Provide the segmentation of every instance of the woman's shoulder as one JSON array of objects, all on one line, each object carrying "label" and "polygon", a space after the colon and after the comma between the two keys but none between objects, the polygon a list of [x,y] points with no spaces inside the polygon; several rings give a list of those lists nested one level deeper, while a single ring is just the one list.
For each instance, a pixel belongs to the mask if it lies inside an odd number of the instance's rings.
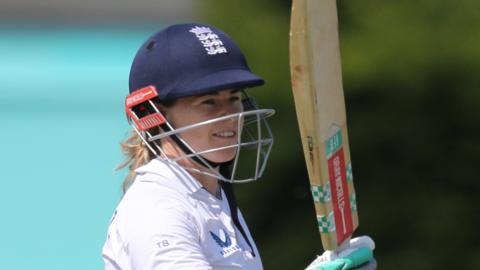
[{"label": "woman's shoulder", "polygon": [[168,186],[159,185],[155,182],[135,181],[125,194],[116,209],[116,225],[122,227],[125,232],[134,232],[141,228],[145,232],[162,230],[162,228],[177,225],[188,224],[195,227],[196,222],[191,222],[195,219],[191,214],[192,210],[188,202],[188,198],[180,192]]},{"label": "woman's shoulder", "polygon": [[132,244],[145,243],[149,243],[154,240],[157,235],[175,233],[180,228],[185,228],[191,233],[197,235],[199,231],[196,218],[191,214],[192,211],[183,195],[170,187],[159,185],[154,182],[149,182],[135,181],[125,194],[117,207],[109,229],[109,234],[114,234],[121,238],[123,242]]},{"label": "woman's shoulder", "polygon": [[183,170],[160,161],[154,160],[137,170],[137,175],[131,186],[127,190],[117,208],[117,214],[129,219],[146,220],[165,217],[169,215],[178,219],[192,220],[192,213],[195,213],[195,204],[191,196],[193,192],[201,188],[200,184],[195,181]]},{"label": "woman's shoulder", "polygon": [[[170,208],[181,210],[188,206],[187,199],[188,201],[188,195],[171,185],[163,183],[152,177],[153,178],[136,179],[124,195],[119,205],[127,209],[137,212],[138,209],[159,210]],[[171,181],[175,181],[175,179],[170,179]]]}]

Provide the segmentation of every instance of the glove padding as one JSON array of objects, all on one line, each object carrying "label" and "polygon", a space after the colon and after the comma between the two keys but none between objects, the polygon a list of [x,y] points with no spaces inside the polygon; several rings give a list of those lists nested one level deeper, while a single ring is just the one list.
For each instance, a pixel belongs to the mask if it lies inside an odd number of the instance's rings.
[{"label": "glove padding", "polygon": [[368,262],[373,259],[373,251],[375,247],[374,241],[370,237],[366,236],[362,236],[355,238],[351,239],[347,245],[337,253],[338,252],[326,250],[322,255],[317,257],[305,270],[343,270],[352,269],[361,265]]}]

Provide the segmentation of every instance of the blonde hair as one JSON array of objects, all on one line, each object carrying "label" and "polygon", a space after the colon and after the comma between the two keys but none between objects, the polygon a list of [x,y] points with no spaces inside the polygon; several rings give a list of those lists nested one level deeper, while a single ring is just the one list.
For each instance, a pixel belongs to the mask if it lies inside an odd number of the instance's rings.
[{"label": "blonde hair", "polygon": [[132,130],[129,137],[120,143],[122,152],[126,157],[124,161],[117,167],[117,171],[118,170],[128,167],[129,171],[123,182],[122,189],[124,194],[125,193],[134,180],[136,175],[135,170],[143,165],[147,164],[147,163],[154,158],[154,155],[145,144],[138,134]]}]

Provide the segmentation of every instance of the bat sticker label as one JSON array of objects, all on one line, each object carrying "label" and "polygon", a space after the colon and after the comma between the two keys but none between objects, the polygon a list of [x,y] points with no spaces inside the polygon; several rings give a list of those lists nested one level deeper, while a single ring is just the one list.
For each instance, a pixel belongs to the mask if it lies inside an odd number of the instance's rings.
[{"label": "bat sticker label", "polygon": [[342,140],[341,129],[340,129],[336,126],[333,127],[336,129],[338,129],[338,131],[334,133],[334,135],[329,138],[326,142],[326,154],[327,158],[330,158],[332,154],[338,151],[342,146],[343,141]]},{"label": "bat sticker label", "polygon": [[341,130],[338,130],[335,134],[326,141],[326,149],[328,160],[328,168],[330,187],[331,185],[332,200],[337,238],[337,243],[340,244],[353,233],[353,224],[351,216],[351,212],[350,197],[348,189],[346,171],[345,160],[342,142]]}]

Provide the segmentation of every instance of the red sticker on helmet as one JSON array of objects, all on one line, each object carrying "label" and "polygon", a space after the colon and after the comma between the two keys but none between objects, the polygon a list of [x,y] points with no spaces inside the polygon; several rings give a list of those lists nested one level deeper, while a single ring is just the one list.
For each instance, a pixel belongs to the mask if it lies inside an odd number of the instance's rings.
[{"label": "red sticker on helmet", "polygon": [[126,97],[125,105],[127,110],[132,107],[146,101],[158,96],[158,94],[155,87],[153,86],[149,86],[136,90],[132,93]]},{"label": "red sticker on helmet", "polygon": [[144,131],[156,126],[158,126],[164,123],[165,123],[165,119],[162,114],[158,113],[151,114],[142,118],[138,119],[137,117],[131,117],[133,116],[129,113],[130,116],[134,121],[137,127],[140,131]]}]

